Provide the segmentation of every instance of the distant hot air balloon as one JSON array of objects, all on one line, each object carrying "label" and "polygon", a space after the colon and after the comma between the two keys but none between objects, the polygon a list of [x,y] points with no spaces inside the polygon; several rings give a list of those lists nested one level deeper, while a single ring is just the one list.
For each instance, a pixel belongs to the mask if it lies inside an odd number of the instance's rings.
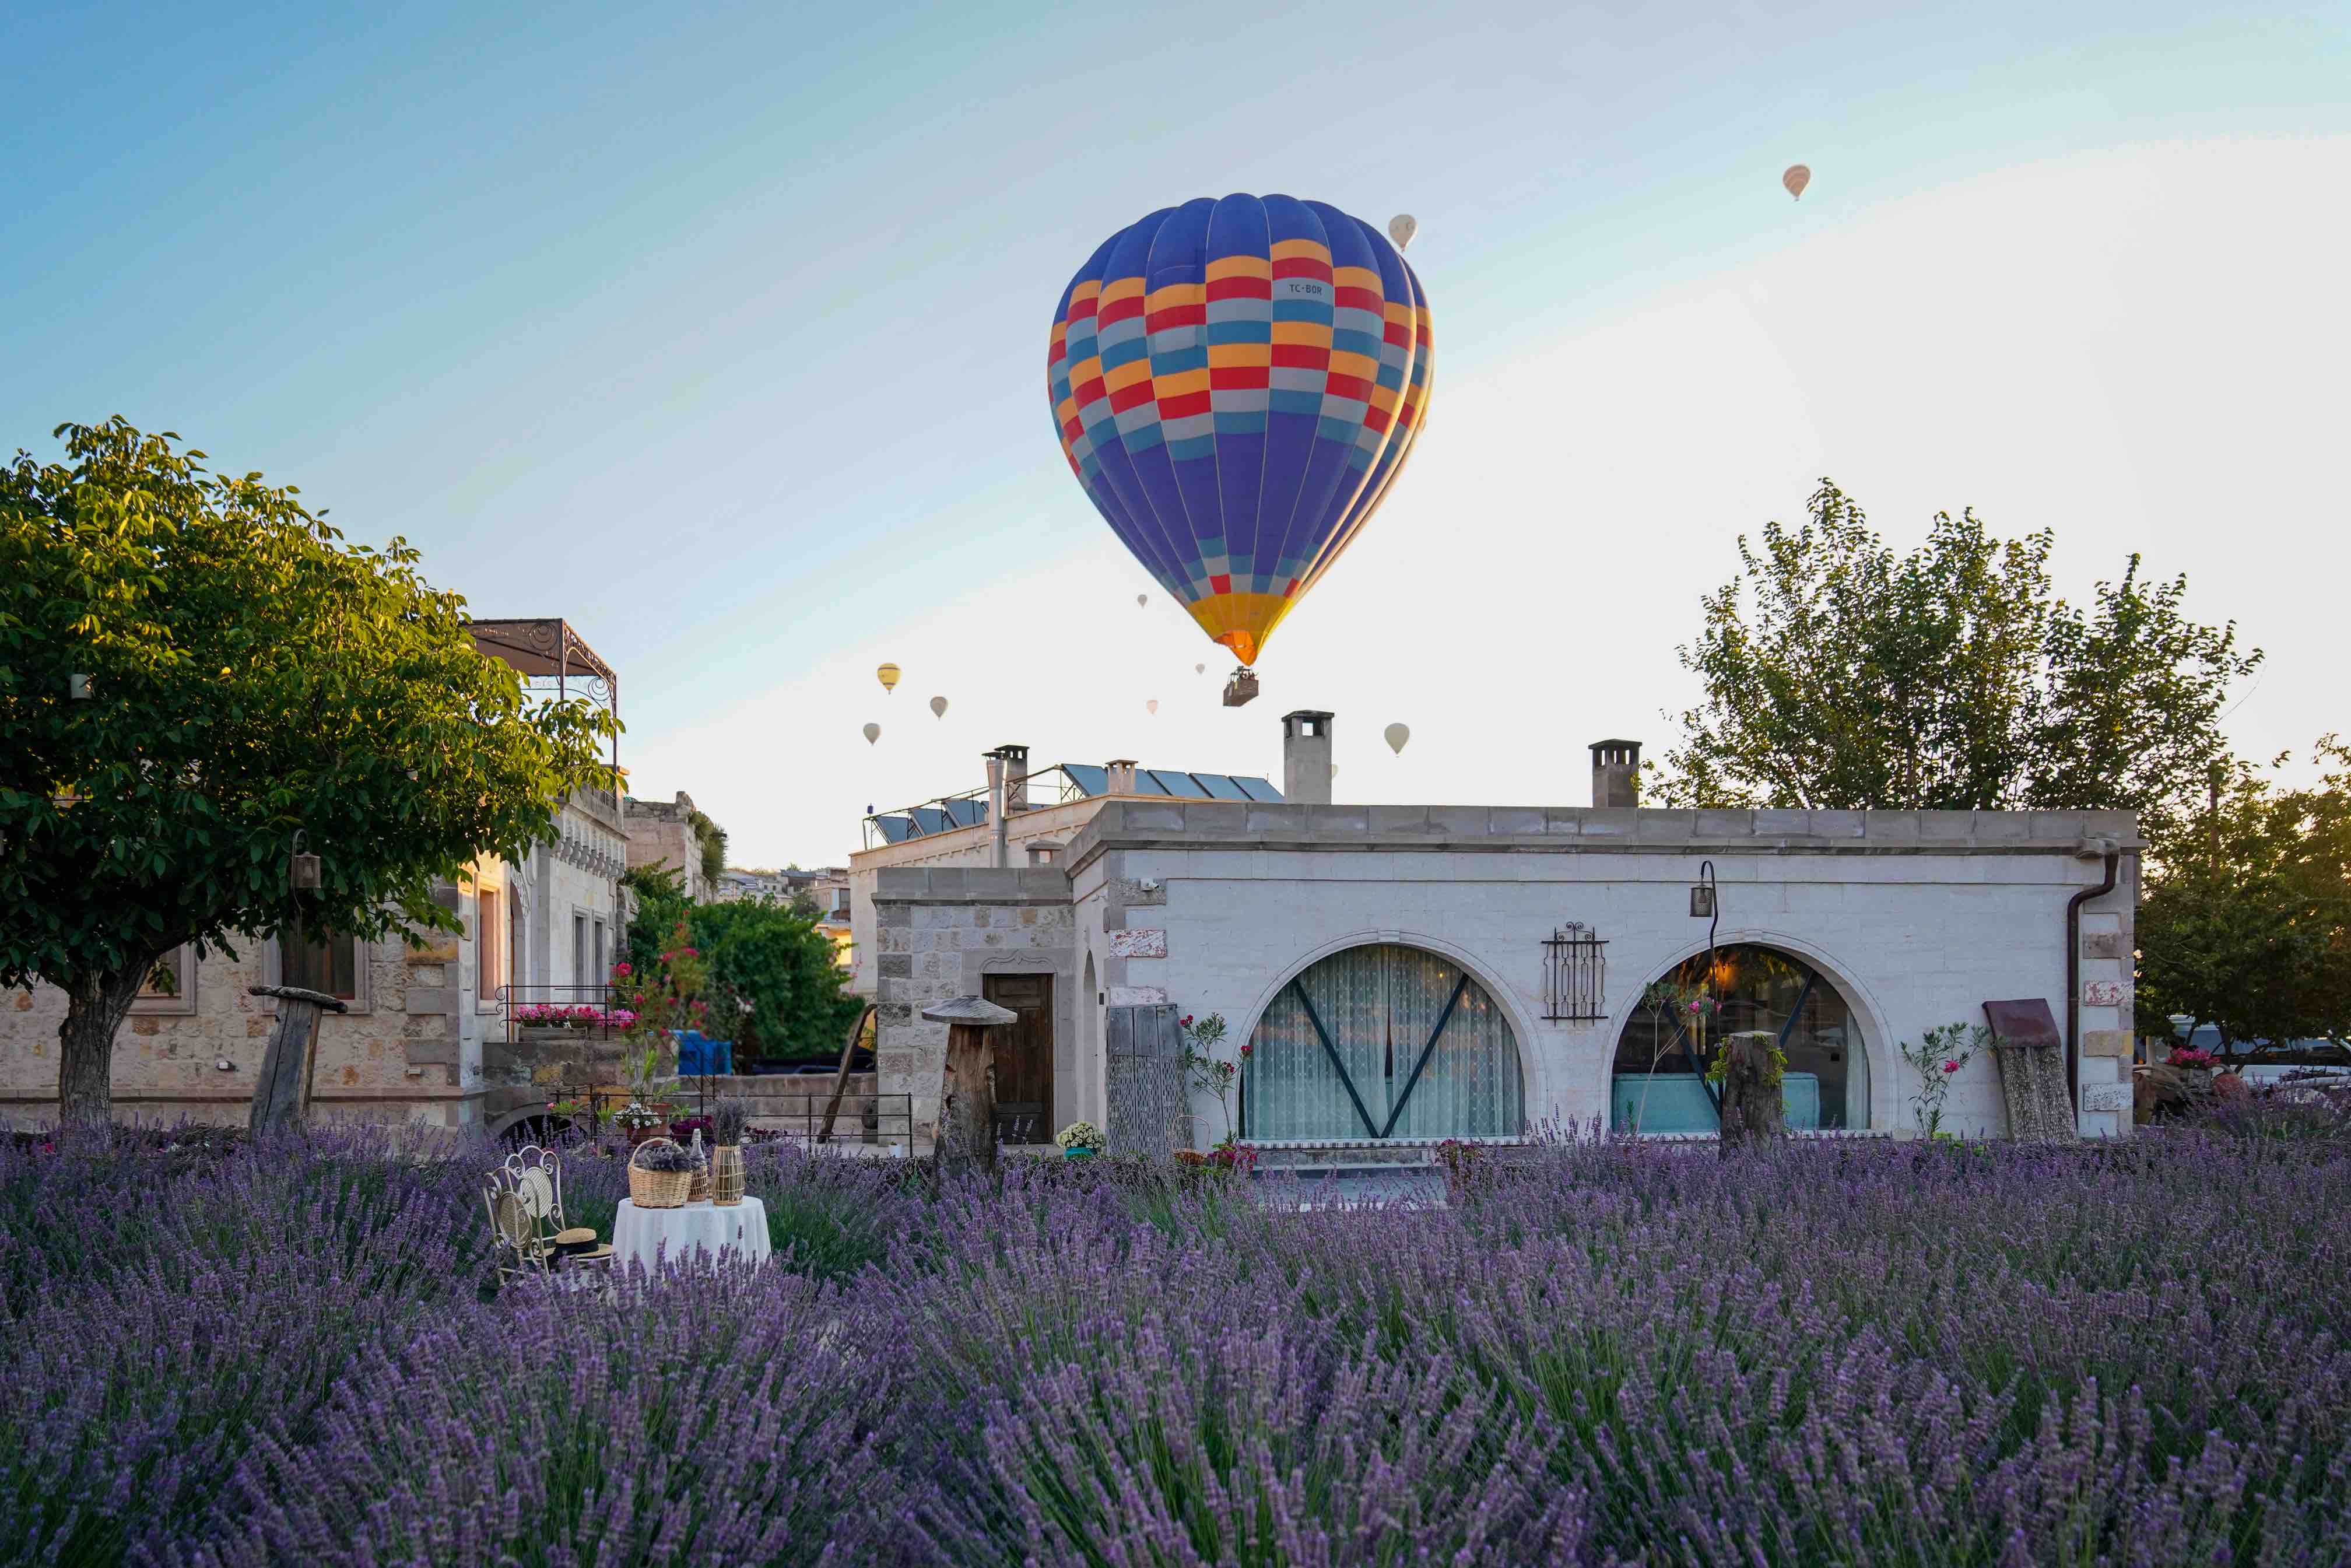
[{"label": "distant hot air balloon", "polygon": [[1146,701],[1146,711],[1155,716],[1159,706],[1157,699],[1150,699]]},{"label": "distant hot air balloon", "polygon": [[1405,249],[1416,233],[1417,225],[1416,219],[1409,214],[1400,214],[1392,217],[1388,225],[1388,233],[1399,253]]},{"label": "distant hot air balloon", "polygon": [[878,724],[868,722],[862,727],[862,733],[869,745],[875,743],[881,732],[881,727]]},{"label": "distant hot air balloon", "polygon": [[949,705],[947,700],[943,696],[935,695],[930,701],[930,707],[935,717],[942,718]]},{"label": "distant hot air balloon", "polygon": [[1798,163],[1790,166],[1782,174],[1782,183],[1794,199],[1799,199],[1811,180],[1811,172],[1805,164]]},{"label": "distant hot air balloon", "polygon": [[1412,269],[1381,231],[1323,204],[1234,194],[1156,211],[1103,241],[1062,293],[1050,334],[1049,402],[1066,459],[1112,530],[1212,639],[1253,665],[1277,625],[1343,551],[1378,507],[1407,458],[1431,395],[1432,327],[1426,299]]},{"label": "distant hot air balloon", "polygon": [[901,674],[900,668],[893,663],[884,663],[876,669],[877,677],[886,692],[893,692],[900,680]]},{"label": "distant hot air balloon", "polygon": [[1206,667],[1205,664],[1196,664],[1196,674],[1204,674]]},{"label": "distant hot air balloon", "polygon": [[1408,727],[1401,723],[1391,723],[1383,733],[1393,752],[1400,755],[1409,738],[1410,733]]},{"label": "distant hot air balloon", "polygon": [[1147,605],[1147,594],[1138,593],[1136,601],[1139,607],[1143,607]]}]

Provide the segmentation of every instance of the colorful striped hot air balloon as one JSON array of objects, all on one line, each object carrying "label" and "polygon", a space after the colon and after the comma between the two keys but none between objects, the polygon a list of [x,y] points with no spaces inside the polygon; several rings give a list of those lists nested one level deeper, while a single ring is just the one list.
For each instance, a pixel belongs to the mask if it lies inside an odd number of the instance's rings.
[{"label": "colorful striped hot air balloon", "polygon": [[1050,335],[1049,396],[1062,451],[1095,506],[1124,544],[1212,639],[1252,664],[1278,623],[1355,538],[1400,473],[1425,417],[1431,389],[1431,317],[1417,278],[1384,233],[1324,204],[1238,194],[1156,211],[1104,241],[1063,292]]}]

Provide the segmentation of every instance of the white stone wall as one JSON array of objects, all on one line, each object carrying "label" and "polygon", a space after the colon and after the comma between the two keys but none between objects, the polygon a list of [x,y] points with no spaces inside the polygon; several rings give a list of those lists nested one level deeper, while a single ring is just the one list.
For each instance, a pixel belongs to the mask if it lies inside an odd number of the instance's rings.
[{"label": "white stone wall", "polygon": [[[1616,1038],[1645,986],[1708,945],[1708,924],[1688,915],[1688,887],[1709,859],[1721,894],[1718,943],[1761,942],[1802,956],[1835,985],[1857,1017],[1868,1059],[1870,1127],[1910,1128],[1916,1080],[1894,1047],[1940,1023],[1981,1023],[1984,1001],[2043,998],[2062,1030],[2065,1022],[2065,904],[2103,874],[2085,839],[2137,841],[2126,814],[1583,811],[1469,808],[1252,807],[1128,801],[1110,803],[1073,843],[1070,863],[1074,964],[1098,977],[1077,1034],[1098,1052],[1100,1006],[1166,1000],[1193,1014],[1223,1013],[1236,1051],[1282,984],[1321,956],[1364,942],[1399,941],[1447,955],[1477,977],[1509,1014],[1523,1051],[1530,1118],[1569,1126],[1604,1119]],[[2124,852],[2119,887],[2084,907],[2083,939],[2081,1034],[2085,1135],[2126,1133],[2130,1040],[2127,1022],[2137,855]],[[1606,1019],[1594,1025],[1543,1021],[1543,937],[1576,920],[1606,937]],[[913,920],[952,924],[954,901],[990,896],[999,873],[883,873],[876,885],[885,908],[906,912],[909,944],[924,941]],[[1946,1106],[1948,1129],[1998,1134],[2006,1124],[1995,1063],[1987,1052],[1958,1076]],[[932,1053],[885,1018],[883,1044],[908,1082],[937,1092]],[[1072,1071],[1072,1102],[1097,1107],[1098,1063]],[[1221,1130],[1213,1099],[1194,1104],[1201,1129]]]}]

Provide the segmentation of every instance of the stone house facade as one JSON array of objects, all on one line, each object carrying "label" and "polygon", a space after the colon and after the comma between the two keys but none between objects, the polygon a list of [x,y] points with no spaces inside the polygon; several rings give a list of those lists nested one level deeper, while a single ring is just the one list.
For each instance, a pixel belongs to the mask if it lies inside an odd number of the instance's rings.
[{"label": "stone house facade", "polygon": [[[985,993],[1004,976],[1050,976],[1050,1122],[1113,1122],[1104,1040],[1110,1009],[1159,1004],[1229,1022],[1223,1055],[1255,1047],[1229,1107],[1196,1091],[1188,1135],[1200,1147],[1223,1134],[1228,1111],[1247,1139],[1266,1147],[1345,1146],[1522,1135],[1543,1125],[1647,1132],[1704,1129],[1675,1119],[1705,1113],[1704,1089],[1646,1002],[1652,983],[1715,967],[1723,998],[1787,1048],[1792,1122],[1827,1132],[1908,1132],[1920,1084],[1898,1049],[1938,1025],[1983,1023],[1987,1001],[2040,1001],[2072,1042],[2074,1113],[2085,1136],[2130,1129],[2131,963],[2140,841],[2128,813],[1742,810],[1332,805],[1311,743],[1328,745],[1330,715],[1290,716],[1318,720],[1319,736],[1290,736],[1290,800],[1270,803],[1113,795],[1087,802],[1055,865],[996,865],[985,827],[920,859],[858,856],[862,917],[872,919],[881,1092],[911,1094],[918,1124],[936,1118],[944,1033],[918,1017],[927,1000]],[[1998,1135],[2008,1126],[1997,1066],[1987,1051],[1951,1077],[1946,1129]],[[1602,800],[1635,778],[1618,741],[1594,768]],[[1712,889],[1713,917],[1694,918],[1698,886]]]},{"label": "stone house facade", "polygon": [[689,794],[679,790],[672,801],[641,800],[632,797],[622,800],[623,825],[627,839],[627,868],[665,866],[683,873],[684,892],[691,903],[708,903],[717,893],[704,878],[701,842],[692,820],[696,809]]}]

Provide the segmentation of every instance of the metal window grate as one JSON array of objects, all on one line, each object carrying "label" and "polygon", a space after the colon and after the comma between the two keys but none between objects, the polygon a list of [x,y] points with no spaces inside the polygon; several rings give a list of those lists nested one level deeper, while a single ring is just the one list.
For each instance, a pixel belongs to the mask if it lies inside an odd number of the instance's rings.
[{"label": "metal window grate", "polygon": [[1552,936],[1545,940],[1545,1019],[1583,1021],[1604,1019],[1605,962],[1604,949],[1606,944],[1593,930],[1577,922],[1557,927]]}]

